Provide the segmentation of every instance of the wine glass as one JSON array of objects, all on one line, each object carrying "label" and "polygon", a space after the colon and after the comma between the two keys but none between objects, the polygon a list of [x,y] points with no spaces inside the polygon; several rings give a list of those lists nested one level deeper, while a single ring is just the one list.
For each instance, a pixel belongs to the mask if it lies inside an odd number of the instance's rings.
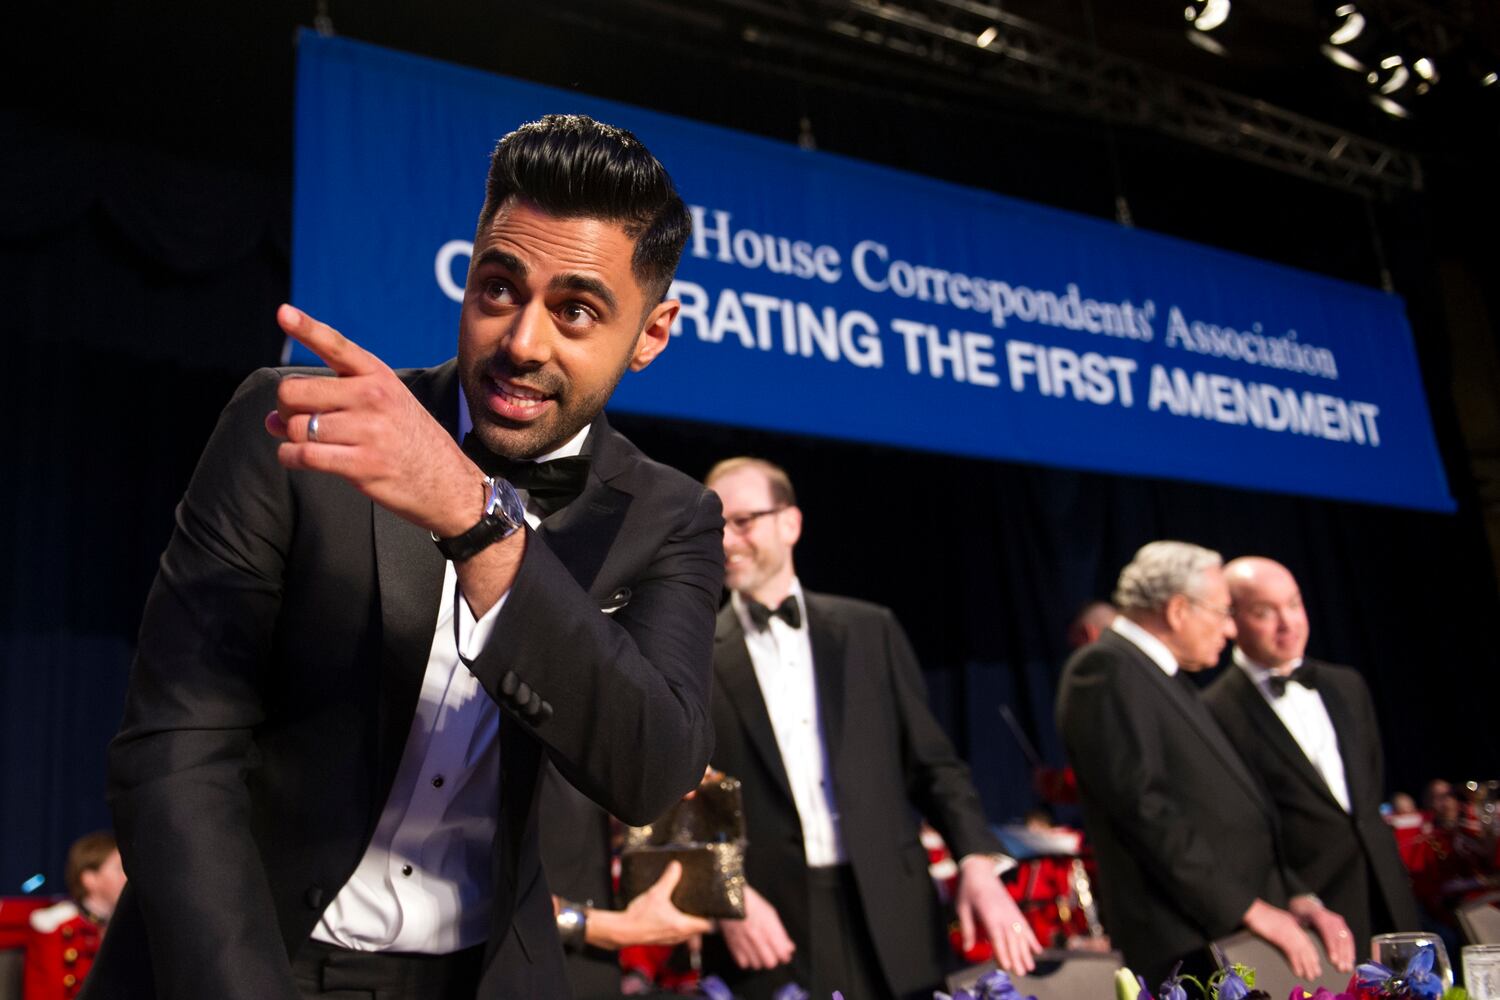
[{"label": "wine glass", "polygon": [[1500,945],[1464,945],[1462,952],[1464,983],[1471,1000],[1500,1000]]},{"label": "wine glass", "polygon": [[1412,958],[1425,948],[1434,951],[1434,959],[1431,972],[1439,978],[1445,991],[1454,984],[1453,971],[1445,948],[1440,938],[1432,934],[1412,932],[1377,934],[1371,940],[1371,954],[1373,959],[1393,971],[1397,976],[1401,975]]}]

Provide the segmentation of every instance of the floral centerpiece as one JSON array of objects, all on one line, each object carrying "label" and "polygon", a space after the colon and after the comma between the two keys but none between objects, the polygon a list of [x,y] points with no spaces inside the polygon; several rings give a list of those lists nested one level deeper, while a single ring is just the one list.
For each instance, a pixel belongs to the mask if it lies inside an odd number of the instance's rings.
[{"label": "floral centerpiece", "polygon": [[[1426,947],[1415,955],[1400,973],[1376,962],[1358,965],[1343,992],[1335,993],[1322,986],[1312,991],[1302,986],[1294,987],[1287,1000],[1467,1000],[1467,992],[1461,987],[1444,988],[1441,978],[1433,971],[1435,953]],[[1254,970],[1237,963],[1216,972],[1205,984],[1194,977],[1178,975],[1181,964],[1153,995],[1145,979],[1125,968],[1116,973],[1116,1000],[1190,1000],[1187,987],[1191,985],[1203,1000],[1274,1000],[1263,990],[1255,989],[1256,975]]]}]

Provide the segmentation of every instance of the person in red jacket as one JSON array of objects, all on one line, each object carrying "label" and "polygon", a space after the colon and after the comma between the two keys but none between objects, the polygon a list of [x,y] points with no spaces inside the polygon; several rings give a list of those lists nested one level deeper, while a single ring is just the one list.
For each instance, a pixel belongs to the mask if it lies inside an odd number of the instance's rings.
[{"label": "person in red jacket", "polygon": [[100,947],[106,926],[127,880],[114,836],[105,830],[84,835],[71,845],[66,862],[65,877],[71,899],[32,912],[23,977],[23,1000],[71,1000],[76,997]]}]

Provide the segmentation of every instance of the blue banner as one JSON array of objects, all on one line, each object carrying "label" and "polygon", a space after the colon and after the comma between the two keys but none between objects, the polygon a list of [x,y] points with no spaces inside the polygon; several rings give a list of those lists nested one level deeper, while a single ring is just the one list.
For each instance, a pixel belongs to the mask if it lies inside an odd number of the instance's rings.
[{"label": "blue banner", "polygon": [[450,357],[489,151],[500,134],[548,112],[580,112],[633,130],[668,168],[693,213],[695,228],[673,288],[683,305],[670,348],[645,372],[625,376],[610,409],[965,455],[1444,511],[1454,509],[1436,448],[1402,300],[1396,296],[1142,231],[611,102],[304,32],[299,54],[293,256],[293,301],[398,366],[427,365]]}]

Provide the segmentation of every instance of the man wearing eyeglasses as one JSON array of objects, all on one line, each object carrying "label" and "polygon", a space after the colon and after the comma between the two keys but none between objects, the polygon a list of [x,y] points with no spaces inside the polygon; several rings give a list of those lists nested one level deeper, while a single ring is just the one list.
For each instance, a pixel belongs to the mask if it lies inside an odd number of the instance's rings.
[{"label": "man wearing eyeglasses", "polygon": [[1096,851],[1104,924],[1129,966],[1155,986],[1181,961],[1195,976],[1210,972],[1207,944],[1244,927],[1280,948],[1301,980],[1316,979],[1322,972],[1317,951],[1301,926],[1316,928],[1338,970],[1353,968],[1353,943],[1345,923],[1285,869],[1273,803],[1199,698],[1191,674],[1215,665],[1227,640],[1237,634],[1219,553],[1183,542],[1159,541],[1143,546],[1121,573],[1113,601],[1121,613],[1098,641],[1076,652],[1065,668],[1058,695],[1057,724],[1078,777],[1088,836]]},{"label": "man wearing eyeglasses", "polygon": [[1346,916],[1359,954],[1367,954],[1371,932],[1419,929],[1420,924],[1410,884],[1389,829],[1380,816],[1384,776],[1380,736],[1370,692],[1357,670],[1304,658],[1310,628],[1298,582],[1287,568],[1265,557],[1249,556],[1231,561],[1224,571],[1233,600],[1236,636],[1232,666],[1204,694],[1204,700],[1245,760],[1261,776],[1281,817],[1289,867],[1329,906]]},{"label": "man wearing eyeglasses", "polygon": [[966,949],[983,926],[1003,967],[1026,972],[1039,945],[997,876],[1012,861],[1000,854],[967,770],[928,708],[921,672],[905,634],[889,610],[862,601],[804,591],[794,571],[793,550],[801,535],[802,517],[787,473],[767,461],[738,457],[717,464],[705,481],[724,503],[726,583],[732,598],[719,615],[715,637],[712,715],[718,740],[712,763],[743,782],[748,833],[746,918],[721,921],[721,935],[705,942],[704,968],[721,976],[746,1000],[770,997],[779,986],[794,981],[821,998],[837,989],[850,998],[931,997],[950,954],[916,819],[918,812],[931,822],[961,862],[956,904]]}]

